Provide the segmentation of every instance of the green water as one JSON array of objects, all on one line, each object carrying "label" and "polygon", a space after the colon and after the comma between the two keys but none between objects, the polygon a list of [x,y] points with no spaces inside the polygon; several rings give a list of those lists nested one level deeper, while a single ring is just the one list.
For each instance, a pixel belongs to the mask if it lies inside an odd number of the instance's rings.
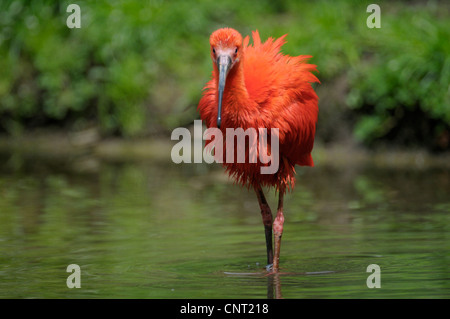
[{"label": "green water", "polygon": [[[363,166],[299,168],[297,189],[285,199],[285,230],[282,243],[281,274],[277,276],[265,276],[265,251],[264,232],[255,194],[230,183],[219,166],[204,164],[175,165],[165,162],[93,162],[88,171],[81,172],[68,161],[47,159],[43,160],[5,155],[1,157],[0,184],[0,298],[324,298],[450,298],[450,256],[449,251],[450,175],[448,169],[385,169]],[[80,265],[81,288],[69,289],[66,284],[68,264]],[[369,289],[366,284],[369,264],[379,264],[381,288]],[[273,207],[276,202],[274,192],[265,192]]]}]

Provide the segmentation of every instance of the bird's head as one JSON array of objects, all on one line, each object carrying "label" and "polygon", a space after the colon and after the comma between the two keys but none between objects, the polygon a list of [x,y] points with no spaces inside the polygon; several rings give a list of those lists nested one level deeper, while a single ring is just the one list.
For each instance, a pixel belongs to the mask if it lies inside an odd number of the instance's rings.
[{"label": "bird's head", "polygon": [[218,90],[219,95],[218,108],[217,127],[220,128],[221,122],[221,117],[222,99],[226,81],[229,71],[243,58],[242,41],[242,37],[238,31],[230,28],[222,28],[212,33],[210,37],[211,52],[211,56],[213,63],[219,74],[219,81]]}]

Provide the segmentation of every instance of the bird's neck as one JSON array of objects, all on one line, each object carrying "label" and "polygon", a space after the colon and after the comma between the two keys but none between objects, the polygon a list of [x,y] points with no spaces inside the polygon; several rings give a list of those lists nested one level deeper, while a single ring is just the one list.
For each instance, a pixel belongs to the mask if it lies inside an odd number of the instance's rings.
[{"label": "bird's neck", "polygon": [[231,89],[242,89],[240,88],[245,89],[245,85],[243,67],[243,60],[236,62],[234,66],[229,72],[228,76],[227,77],[227,86],[229,85],[230,90]]},{"label": "bird's neck", "polygon": [[[243,66],[243,59],[242,61],[237,62],[229,72],[227,77],[226,82],[223,99],[223,113],[232,113],[239,116],[239,112],[245,108],[248,104],[249,97],[245,82]],[[216,78],[218,79],[218,75]]]}]

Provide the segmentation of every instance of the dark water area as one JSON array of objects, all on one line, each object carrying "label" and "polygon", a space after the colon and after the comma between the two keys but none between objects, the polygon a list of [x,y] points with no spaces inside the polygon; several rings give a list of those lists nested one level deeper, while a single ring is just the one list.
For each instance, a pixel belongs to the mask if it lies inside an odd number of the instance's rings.
[{"label": "dark water area", "polygon": [[[383,168],[370,165],[317,165],[313,168],[298,168],[297,188],[285,198],[285,228],[281,248],[280,275],[266,276],[264,231],[255,194],[232,183],[217,164],[175,164],[165,161],[107,161],[93,160],[89,171],[79,171],[62,159],[24,157],[19,155],[2,154],[0,161],[0,298],[450,298],[450,173],[448,168]],[[69,264],[79,264],[81,288],[68,289],[66,281],[70,274],[66,270]],[[380,288],[369,288],[367,267],[373,263],[379,266]],[[265,190],[274,211],[277,198],[273,190]]]}]

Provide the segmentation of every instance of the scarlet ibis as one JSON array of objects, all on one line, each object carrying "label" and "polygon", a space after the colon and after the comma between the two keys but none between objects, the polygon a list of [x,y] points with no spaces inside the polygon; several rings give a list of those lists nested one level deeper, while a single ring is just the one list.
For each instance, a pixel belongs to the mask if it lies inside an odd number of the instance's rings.
[{"label": "scarlet ibis", "polygon": [[[313,148],[318,112],[318,98],[311,84],[319,81],[313,73],[317,71],[316,65],[306,63],[312,56],[303,55],[292,57],[279,52],[285,41],[285,35],[277,39],[270,38],[262,44],[258,31],[252,32],[253,45],[249,45],[249,35],[244,40],[239,32],[231,28],[221,28],[210,35],[210,52],[213,64],[212,78],[205,86],[198,108],[201,118],[208,128],[219,128],[222,133],[226,133],[226,128],[278,128],[279,150],[279,167],[275,174],[262,174],[260,169],[263,164],[259,161],[252,163],[223,162],[227,173],[234,178],[237,183],[254,189],[259,203],[265,232],[267,254],[268,270],[274,273],[279,271],[280,248],[284,222],[283,207],[283,198],[286,192],[293,190],[295,183],[295,165],[314,166],[311,154]],[[261,187],[275,187],[279,194],[277,213],[274,220],[268,203]],[[272,230],[273,228],[274,246],[272,248]],[[270,139],[267,147],[270,152]],[[226,148],[225,138],[222,146]],[[249,145],[246,151],[251,147],[258,147]]]}]

